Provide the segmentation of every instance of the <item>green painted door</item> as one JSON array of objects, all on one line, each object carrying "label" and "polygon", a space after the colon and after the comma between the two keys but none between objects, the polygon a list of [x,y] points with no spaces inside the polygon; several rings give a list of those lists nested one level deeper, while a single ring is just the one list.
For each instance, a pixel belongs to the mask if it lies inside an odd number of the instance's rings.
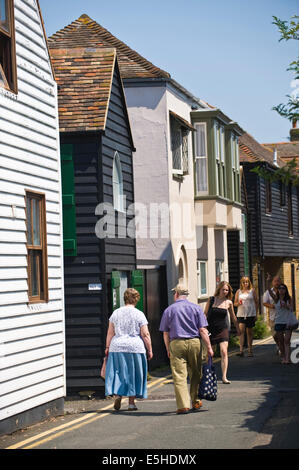
[{"label": "green painted door", "polygon": [[131,287],[135,289],[139,292],[140,296],[140,299],[136,306],[136,308],[144,312],[144,278],[143,271],[141,270],[133,270],[131,274]]}]

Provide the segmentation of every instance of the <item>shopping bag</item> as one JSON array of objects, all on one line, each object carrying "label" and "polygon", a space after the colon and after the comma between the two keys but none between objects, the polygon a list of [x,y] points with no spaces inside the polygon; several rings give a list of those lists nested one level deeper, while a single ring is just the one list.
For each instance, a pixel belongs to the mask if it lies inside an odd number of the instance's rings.
[{"label": "shopping bag", "polygon": [[294,330],[296,330],[298,328],[299,324],[298,320],[293,312],[290,312],[287,325],[287,329]]},{"label": "shopping bag", "polygon": [[104,380],[105,378],[106,368],[107,360],[107,356],[105,356],[103,362],[100,373],[100,375]]},{"label": "shopping bag", "polygon": [[213,365],[212,358],[209,356],[208,362],[202,366],[202,376],[201,381],[199,386],[198,395],[199,398],[211,401],[215,401],[217,398],[217,376]]}]

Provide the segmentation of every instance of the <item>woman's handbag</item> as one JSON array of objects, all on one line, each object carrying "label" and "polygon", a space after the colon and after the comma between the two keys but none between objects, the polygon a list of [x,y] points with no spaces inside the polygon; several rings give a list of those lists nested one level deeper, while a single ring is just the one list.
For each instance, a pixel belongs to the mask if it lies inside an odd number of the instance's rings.
[{"label": "woman's handbag", "polygon": [[107,356],[105,356],[103,362],[100,373],[100,376],[104,379],[105,379],[106,369],[107,360]]},{"label": "woman's handbag", "polygon": [[289,315],[289,317],[287,325],[287,329],[294,330],[296,330],[297,329],[299,325],[299,321],[298,320],[293,312],[290,312]]},{"label": "woman's handbag", "polygon": [[201,399],[205,399],[211,401],[215,401],[217,398],[217,376],[213,365],[212,358],[209,356],[208,362],[202,366],[202,376],[201,381],[199,386],[198,397]]}]

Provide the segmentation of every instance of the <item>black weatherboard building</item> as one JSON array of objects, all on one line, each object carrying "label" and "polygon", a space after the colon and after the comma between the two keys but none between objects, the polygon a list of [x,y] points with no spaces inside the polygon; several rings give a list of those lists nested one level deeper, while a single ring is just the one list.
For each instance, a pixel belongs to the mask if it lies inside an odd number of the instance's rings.
[{"label": "black weatherboard building", "polygon": [[[67,395],[86,391],[104,395],[103,381],[99,375],[104,352],[108,319],[114,309],[122,304],[124,290],[130,285],[143,291],[143,273],[136,271],[136,248],[134,234],[134,214],[126,218],[126,210],[134,201],[132,154],[134,149],[125,100],[115,49],[98,47],[81,48],[77,46],[79,39],[74,33],[71,43],[60,47],[59,42],[49,40],[51,56],[59,88],[59,109],[63,195],[64,247],[66,363]],[[130,223],[130,237],[125,231]],[[110,237],[102,238],[109,231]]]},{"label": "black weatherboard building", "polygon": [[298,188],[291,184],[285,184],[282,180],[274,181],[251,171],[258,166],[262,167],[269,175],[274,175],[284,163],[274,152],[263,147],[248,134],[244,134],[240,140],[240,159],[243,169],[246,188],[250,226],[249,234],[251,250],[252,275],[255,286],[258,290],[262,304],[262,296],[267,287],[267,272],[273,277],[277,274],[288,287],[290,293],[294,299],[297,312],[299,308],[299,197]]}]

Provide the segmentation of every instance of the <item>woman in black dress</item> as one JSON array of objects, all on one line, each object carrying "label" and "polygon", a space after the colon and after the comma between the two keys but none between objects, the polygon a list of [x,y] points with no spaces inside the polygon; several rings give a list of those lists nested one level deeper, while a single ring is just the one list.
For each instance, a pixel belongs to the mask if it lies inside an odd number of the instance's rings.
[{"label": "woman in black dress", "polygon": [[219,344],[220,346],[221,359],[222,381],[225,385],[232,383],[227,379],[228,359],[229,326],[228,321],[228,313],[231,321],[235,324],[238,336],[240,336],[240,331],[236,316],[234,312],[232,300],[233,294],[232,289],[228,282],[222,281],[217,287],[214,296],[209,299],[205,308],[205,312],[208,322],[208,329],[211,335],[210,339],[212,346]]}]

